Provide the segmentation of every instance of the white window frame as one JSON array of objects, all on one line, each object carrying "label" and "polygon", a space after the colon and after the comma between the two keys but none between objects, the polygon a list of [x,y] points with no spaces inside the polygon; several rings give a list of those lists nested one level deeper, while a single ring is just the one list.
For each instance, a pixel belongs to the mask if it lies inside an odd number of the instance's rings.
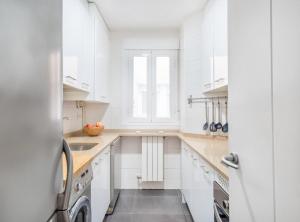
[{"label": "white window frame", "polygon": [[[125,90],[126,88],[128,90],[124,91],[126,97],[124,103],[126,112],[123,123],[127,125],[169,125],[173,126],[179,124],[178,117],[178,54],[178,50],[126,50],[125,56],[126,62],[124,67],[127,73],[126,76],[127,78]],[[147,118],[139,118],[133,117],[133,58],[136,56],[147,56],[148,65],[147,88]],[[155,118],[156,108],[156,92],[155,94],[156,86],[156,77],[155,73],[156,67],[156,57],[162,57],[165,56],[170,57],[170,118]]]}]

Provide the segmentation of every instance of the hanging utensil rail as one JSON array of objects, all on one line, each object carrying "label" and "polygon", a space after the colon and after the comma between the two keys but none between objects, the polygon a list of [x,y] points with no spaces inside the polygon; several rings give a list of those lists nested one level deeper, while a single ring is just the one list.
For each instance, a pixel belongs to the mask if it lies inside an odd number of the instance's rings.
[{"label": "hanging utensil rail", "polygon": [[227,101],[228,97],[226,96],[219,96],[209,97],[205,97],[193,98],[191,94],[190,97],[187,99],[188,103],[188,104],[192,105],[194,103],[203,103],[213,100],[219,100],[223,99]]}]

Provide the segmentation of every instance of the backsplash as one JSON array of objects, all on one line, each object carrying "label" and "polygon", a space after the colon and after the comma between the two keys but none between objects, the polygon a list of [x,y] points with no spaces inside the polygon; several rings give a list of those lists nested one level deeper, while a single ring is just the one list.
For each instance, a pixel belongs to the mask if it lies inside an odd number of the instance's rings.
[{"label": "backsplash", "polygon": [[[91,123],[93,124],[99,121],[103,122],[103,125],[104,123],[106,129],[111,127],[111,117],[108,110],[109,106],[108,104],[92,103],[78,103],[74,101],[64,101],[63,108],[63,122],[64,134],[65,134],[77,131],[82,129],[83,126],[87,123]],[[83,109],[79,106],[83,105]]]},{"label": "backsplash", "polygon": [[76,103],[77,102],[69,101],[64,101],[63,108],[63,130],[64,134],[80,130],[82,127],[82,110],[81,108],[77,108]]}]

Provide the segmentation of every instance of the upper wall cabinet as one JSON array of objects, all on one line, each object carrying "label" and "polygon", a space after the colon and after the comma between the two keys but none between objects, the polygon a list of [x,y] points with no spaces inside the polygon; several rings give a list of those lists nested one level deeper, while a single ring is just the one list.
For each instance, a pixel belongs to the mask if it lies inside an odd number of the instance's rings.
[{"label": "upper wall cabinet", "polygon": [[109,53],[110,43],[109,31],[103,19],[94,3],[89,3],[85,0],[63,0],[63,65],[64,87],[64,100],[81,100],[90,102],[105,103],[109,103],[108,94],[108,87],[109,65],[110,57]]},{"label": "upper wall cabinet", "polygon": [[228,55],[227,30],[227,0],[211,0],[207,5],[203,15],[202,28],[203,49],[202,56],[205,61],[206,70],[203,70],[206,75],[207,81],[204,86],[205,92],[221,91],[227,89],[228,79]]},{"label": "upper wall cabinet", "polygon": [[91,34],[92,36],[92,42],[91,40],[92,46],[92,70],[94,77],[94,85],[93,100],[100,102],[109,102],[108,93],[108,88],[109,80],[108,82],[109,73],[109,69],[110,55],[109,51],[110,47],[110,40],[109,31],[95,4],[90,4],[91,22],[92,30]]},{"label": "upper wall cabinet", "polygon": [[214,39],[214,75],[214,87],[217,88],[224,85],[228,83],[228,53],[227,46],[228,48],[227,37],[227,0],[215,0],[214,3]]},{"label": "upper wall cabinet", "polygon": [[89,42],[90,38],[90,26],[89,24],[90,20],[88,2],[85,0],[64,0],[63,3],[63,75],[63,79],[65,87],[70,87],[84,91],[89,92],[91,89],[92,80],[92,76],[90,62]]}]

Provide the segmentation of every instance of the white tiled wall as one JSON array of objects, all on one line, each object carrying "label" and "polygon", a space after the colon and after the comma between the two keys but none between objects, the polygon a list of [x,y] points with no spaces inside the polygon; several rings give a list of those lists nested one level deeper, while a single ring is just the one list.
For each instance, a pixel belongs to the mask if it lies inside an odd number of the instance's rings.
[{"label": "white tiled wall", "polygon": [[80,130],[82,127],[82,111],[81,109],[76,107],[76,102],[68,102],[64,101],[63,108],[63,125],[64,133],[68,133]]},{"label": "white tiled wall", "polygon": [[88,123],[90,123],[94,124],[99,121],[103,122],[105,128],[111,128],[111,121],[112,123],[111,115],[108,115],[109,105],[110,104],[107,104],[85,103],[83,112],[82,113],[82,108],[77,108],[76,106],[76,102],[68,101],[64,101],[63,108],[63,113],[64,121],[63,119],[64,134],[76,131],[81,130],[84,125]]},{"label": "white tiled wall", "polygon": [[141,137],[122,137],[122,144],[121,167],[121,185],[122,189],[133,189],[146,188],[153,189],[157,188],[172,189],[179,189],[180,187],[180,142],[178,138],[174,137],[166,137],[164,141],[164,183],[142,183],[137,177],[141,177],[142,157],[142,144]]}]

